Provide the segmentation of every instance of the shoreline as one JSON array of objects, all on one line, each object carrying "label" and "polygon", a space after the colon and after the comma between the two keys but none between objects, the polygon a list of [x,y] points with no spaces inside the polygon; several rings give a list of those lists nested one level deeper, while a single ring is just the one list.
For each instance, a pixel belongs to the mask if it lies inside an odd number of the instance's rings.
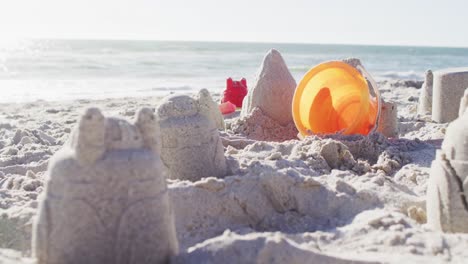
[{"label": "shoreline", "polygon": [[[137,96],[128,94],[128,95],[119,96],[111,97],[100,97],[104,95],[100,95],[98,99],[93,99],[92,97],[74,98],[62,100],[50,99],[52,100],[42,99],[36,99],[25,101],[0,101],[0,106],[6,106],[22,104],[55,103],[57,104],[62,103],[78,103],[81,101],[87,101],[100,103],[100,102],[108,100],[127,100],[147,98],[162,98],[166,96],[177,94],[195,94],[199,91],[195,89],[190,90],[170,91],[165,90],[157,91],[165,94],[140,94]],[[420,90],[423,80],[421,79],[395,79],[389,78],[377,81],[379,86],[402,87],[413,87]],[[218,102],[220,99],[223,89],[220,88],[215,90],[209,90],[215,101]]]}]

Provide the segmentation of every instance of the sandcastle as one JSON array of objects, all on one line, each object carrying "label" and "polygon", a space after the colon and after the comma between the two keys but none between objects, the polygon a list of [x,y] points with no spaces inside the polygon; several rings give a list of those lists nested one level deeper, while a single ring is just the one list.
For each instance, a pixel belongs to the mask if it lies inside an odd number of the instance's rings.
[{"label": "sandcastle", "polygon": [[207,108],[206,97],[202,92],[197,101],[186,95],[169,96],[162,100],[157,110],[162,138],[161,157],[163,162],[169,169],[169,177],[173,179],[182,179],[195,181],[207,176],[222,177],[227,173],[227,168],[224,150],[215,121],[214,114]]},{"label": "sandcastle", "polygon": [[387,102],[383,100],[381,100],[382,105],[381,108],[380,117],[378,123],[377,131],[381,133],[387,137],[395,138],[398,137],[398,131],[397,104],[391,102]]},{"label": "sandcastle", "polygon": [[459,101],[468,85],[468,68],[457,68],[453,69],[447,69],[433,72],[433,87],[432,110],[432,119],[439,123],[443,123],[450,122],[457,118],[459,113]]},{"label": "sandcastle", "polygon": [[289,71],[284,60],[279,52],[275,49],[271,49],[264,58],[256,78],[256,82],[251,90],[249,90],[247,95],[244,99],[241,113],[241,117],[244,117],[253,112],[254,108],[260,108],[264,114],[277,122],[281,125],[285,126],[293,122],[292,111],[292,100],[296,87],[296,82]]},{"label": "sandcastle", "polygon": [[207,89],[201,89],[198,94],[198,101],[200,109],[200,113],[204,114],[206,116],[210,117],[215,123],[217,128],[224,131],[225,127],[224,118],[219,110],[218,106],[214,101],[211,96],[211,95]]},{"label": "sandcastle", "polygon": [[430,178],[428,183],[427,198],[427,214],[428,224],[434,228],[446,232],[461,232],[468,233],[468,132],[468,112],[464,111],[462,115],[448,126],[441,150],[439,150],[432,164]]},{"label": "sandcastle", "polygon": [[157,152],[159,148],[159,127],[152,110],[145,108],[139,111],[135,124],[116,118],[105,118],[97,108],[91,108],[86,110],[70,140],[51,160],[49,164],[47,185],[39,207],[38,216],[34,226],[32,247],[34,256],[38,259],[38,263],[163,263],[178,252],[178,242],[176,237],[173,212],[167,189],[164,167]]},{"label": "sandcastle", "polygon": [[418,107],[417,112],[422,115],[431,114],[432,112],[432,107],[433,79],[433,73],[431,70],[427,70],[425,74],[425,79],[421,89]]}]

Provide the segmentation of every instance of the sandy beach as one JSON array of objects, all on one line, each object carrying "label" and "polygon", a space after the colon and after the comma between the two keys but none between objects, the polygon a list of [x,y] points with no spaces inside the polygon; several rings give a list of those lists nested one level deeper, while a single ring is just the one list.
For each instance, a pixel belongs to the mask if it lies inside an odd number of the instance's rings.
[{"label": "sandy beach", "polygon": [[[241,128],[243,121],[235,115],[225,119],[227,130],[219,133],[223,142],[228,172],[225,178],[204,177],[194,182],[183,180],[166,180],[174,209],[176,230],[181,252],[172,260],[176,263],[305,263],[398,263],[402,261],[414,263],[463,263],[468,257],[468,234],[449,234],[432,231],[426,224],[425,198],[430,166],[443,139],[447,124],[438,124],[430,121],[430,117],[416,114],[421,82],[384,81],[379,83],[383,100],[396,103],[398,107],[399,139],[388,139],[379,134],[364,136],[329,136],[322,138],[314,136],[301,140],[295,139],[279,142],[248,139]],[[37,213],[39,195],[43,192],[45,174],[50,157],[66,142],[80,115],[88,107],[99,107],[106,116],[119,116],[131,120],[140,107],[156,108],[162,97],[132,98],[52,102],[38,101],[30,103],[0,105],[0,203],[0,263],[35,263],[30,257],[32,220]],[[220,94],[212,94],[215,101],[219,101]]]}]

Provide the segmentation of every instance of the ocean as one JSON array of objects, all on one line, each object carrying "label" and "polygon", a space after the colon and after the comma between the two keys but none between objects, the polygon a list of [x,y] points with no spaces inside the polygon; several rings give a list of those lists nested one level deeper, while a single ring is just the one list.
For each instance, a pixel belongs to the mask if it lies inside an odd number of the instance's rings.
[{"label": "ocean", "polygon": [[291,72],[297,81],[313,66],[326,60],[337,60],[350,57],[358,57],[371,74],[378,80],[387,79],[422,79],[427,68],[435,70],[444,68],[468,66],[468,48],[341,45],[253,43],[195,42],[116,40],[19,40],[0,43],[0,102],[22,102],[40,100],[52,100],[96,99],[114,97],[166,95],[172,93],[194,92],[204,87],[214,92],[223,92],[226,78],[231,77],[237,79],[245,77],[249,86],[254,83],[256,73],[264,56],[269,49],[274,48],[281,52]]}]

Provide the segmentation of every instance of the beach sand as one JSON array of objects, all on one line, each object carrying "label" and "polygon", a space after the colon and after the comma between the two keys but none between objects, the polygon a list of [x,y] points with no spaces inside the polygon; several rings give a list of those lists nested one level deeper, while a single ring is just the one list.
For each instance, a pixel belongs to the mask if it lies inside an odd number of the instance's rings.
[{"label": "beach sand", "polygon": [[[420,90],[411,86],[411,82],[388,81],[379,84],[383,99],[398,104],[399,139],[388,139],[377,133],[368,137],[350,136],[309,137],[303,140],[290,140],[281,142],[259,141],[258,137],[250,140],[240,133],[238,116],[226,120],[227,131],[221,133],[229,174],[223,178],[205,177],[198,181],[167,180],[175,214],[177,234],[181,252],[173,261],[177,263],[418,263],[464,262],[468,257],[468,234],[448,234],[432,231],[426,224],[425,197],[430,165],[443,139],[447,124],[432,123],[429,116],[417,115],[417,102]],[[44,188],[44,180],[49,158],[66,142],[81,113],[88,107],[99,107],[106,116],[120,116],[131,120],[140,107],[156,108],[161,98],[150,97],[58,102],[39,102],[0,105],[0,263],[35,263],[30,257],[32,219],[37,214],[38,198]],[[214,100],[219,101],[219,94],[213,94]]]}]

